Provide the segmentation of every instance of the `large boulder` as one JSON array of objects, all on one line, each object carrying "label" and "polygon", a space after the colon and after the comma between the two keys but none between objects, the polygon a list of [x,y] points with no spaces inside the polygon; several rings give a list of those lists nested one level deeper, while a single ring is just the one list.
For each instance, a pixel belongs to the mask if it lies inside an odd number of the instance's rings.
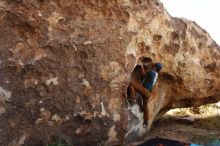
[{"label": "large boulder", "polygon": [[[62,138],[68,143],[75,145],[104,145],[125,144],[142,138],[149,130],[153,121],[168,110],[172,108],[195,106],[220,101],[220,48],[210,37],[208,33],[193,22],[183,19],[174,18],[170,16],[159,1],[155,0],[142,1],[122,0],[55,0],[51,1],[41,0],[6,0],[0,2],[0,135],[0,145],[47,145],[52,136],[58,136]],[[138,104],[129,105],[126,98],[130,75],[135,67],[144,56],[150,58],[155,62],[161,62],[164,66],[148,105],[150,118],[147,128],[143,127],[143,115]]]}]

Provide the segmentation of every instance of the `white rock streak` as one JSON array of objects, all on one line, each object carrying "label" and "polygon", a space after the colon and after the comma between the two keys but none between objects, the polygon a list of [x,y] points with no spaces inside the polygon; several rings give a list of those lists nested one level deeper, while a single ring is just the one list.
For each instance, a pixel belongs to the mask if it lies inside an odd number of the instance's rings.
[{"label": "white rock streak", "polygon": [[9,100],[11,97],[12,92],[4,89],[0,86],[0,102]]},{"label": "white rock streak", "polygon": [[137,123],[139,124],[132,124],[131,128],[130,129],[126,134],[125,137],[126,137],[131,133],[137,131],[138,131],[139,136],[142,136],[146,131],[146,130],[143,126],[144,119],[143,118],[143,112],[140,112],[139,110],[139,106],[136,104],[134,105],[133,106],[128,108],[133,114],[133,115],[137,116],[139,122]]},{"label": "white rock streak", "polygon": [[103,102],[100,102],[102,110],[100,116],[100,117],[109,116],[106,111],[104,107],[104,106]]},{"label": "white rock streak", "polygon": [[45,84],[48,86],[49,85],[52,83],[54,85],[58,85],[59,84],[58,79],[58,77],[54,77],[56,78],[53,78],[46,80]]}]

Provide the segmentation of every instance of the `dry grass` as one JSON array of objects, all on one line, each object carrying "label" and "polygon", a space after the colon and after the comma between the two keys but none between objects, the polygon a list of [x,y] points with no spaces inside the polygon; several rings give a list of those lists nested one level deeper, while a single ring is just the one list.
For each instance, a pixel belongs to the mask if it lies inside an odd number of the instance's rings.
[{"label": "dry grass", "polygon": [[[174,119],[179,123],[184,124],[191,123],[191,127],[190,125],[186,126],[186,129],[191,128],[195,129],[191,131],[191,136],[189,140],[194,142],[197,143],[203,143],[207,142],[220,138],[219,132],[217,131],[220,131],[220,101],[219,103],[213,104],[209,104],[194,108],[187,108],[175,109],[170,111],[165,115],[168,117],[170,117]],[[202,132],[198,129],[204,129],[202,130],[207,132]],[[188,119],[188,123],[187,121]]]},{"label": "dry grass", "polygon": [[183,108],[170,110],[167,114],[167,115],[181,117],[192,117],[196,119],[203,119],[211,117],[217,117],[217,120],[220,116],[220,101],[219,103],[203,105],[203,106],[191,108]]}]

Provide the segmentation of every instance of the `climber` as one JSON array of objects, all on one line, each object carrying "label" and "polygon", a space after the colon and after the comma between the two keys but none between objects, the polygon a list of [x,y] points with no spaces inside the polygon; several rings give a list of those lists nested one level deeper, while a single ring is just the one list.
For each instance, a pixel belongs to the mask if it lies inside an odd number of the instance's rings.
[{"label": "climber", "polygon": [[[149,94],[143,92],[149,92],[151,93],[154,85],[155,85],[156,82],[158,78],[158,74],[162,68],[162,64],[160,63],[155,63],[155,65],[154,63],[149,71],[148,67],[149,69],[149,65],[145,66],[146,65],[142,65],[142,68],[140,72],[141,72],[140,75],[142,79],[141,85],[138,85],[140,84],[136,82],[131,80],[130,82],[134,89],[144,96],[148,95]],[[145,89],[142,88],[144,87]],[[147,91],[146,90],[147,88]]]},{"label": "climber", "polygon": [[142,73],[144,76],[144,80],[142,82],[144,87],[150,91],[151,93],[153,88],[153,87],[155,84],[158,78],[158,74],[162,68],[162,64],[158,63],[154,63],[156,64],[153,64],[152,68],[149,72],[145,73],[147,72],[143,69],[142,68],[143,73]]},{"label": "climber", "polygon": [[139,98],[140,96],[131,83],[132,82],[134,82],[141,85],[143,80],[144,80],[144,78],[145,72],[149,71],[152,67],[152,65],[153,63],[151,58],[147,57],[140,57],[139,59],[141,63],[140,63],[137,65],[135,67],[130,76],[130,82],[127,89],[127,98],[130,104],[131,105],[138,102],[140,98]]},{"label": "climber", "polygon": [[131,81],[130,83],[135,90],[136,91],[142,95],[143,103],[142,107],[144,112],[144,125],[147,125],[148,115],[148,111],[147,107],[149,98],[153,88],[158,78],[158,74],[162,68],[162,64],[160,63],[154,63],[149,71],[148,67],[149,69],[149,64],[146,65],[148,66],[142,65],[141,73],[140,73],[142,80],[141,84],[136,82],[132,80]]}]

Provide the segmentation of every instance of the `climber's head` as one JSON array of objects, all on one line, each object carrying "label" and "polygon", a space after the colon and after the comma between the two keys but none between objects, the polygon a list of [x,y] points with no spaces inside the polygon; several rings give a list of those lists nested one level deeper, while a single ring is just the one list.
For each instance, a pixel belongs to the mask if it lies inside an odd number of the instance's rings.
[{"label": "climber's head", "polygon": [[161,63],[156,63],[153,65],[153,69],[158,72],[163,68],[161,67],[163,67]]}]

